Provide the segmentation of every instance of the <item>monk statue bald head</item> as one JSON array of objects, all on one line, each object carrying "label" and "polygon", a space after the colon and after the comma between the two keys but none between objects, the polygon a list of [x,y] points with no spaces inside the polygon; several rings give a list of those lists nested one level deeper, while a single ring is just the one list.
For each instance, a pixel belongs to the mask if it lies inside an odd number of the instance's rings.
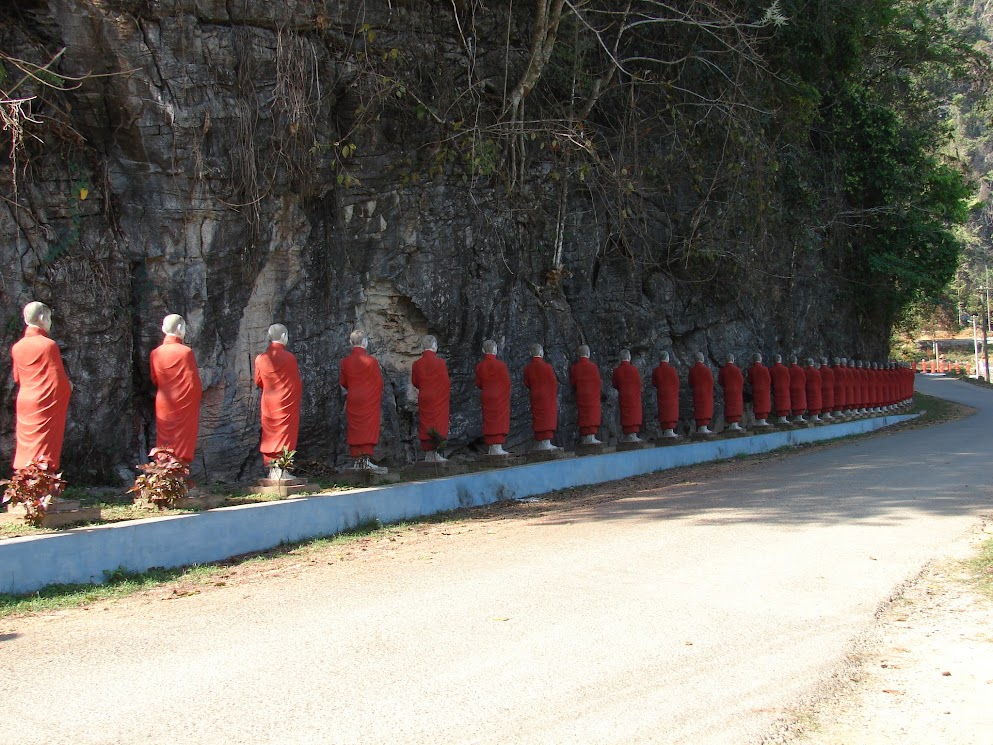
[{"label": "monk statue bald head", "polygon": [[735,362],[735,355],[733,354],[728,354],[726,358],[726,363],[729,364],[734,364]]},{"label": "monk statue bald head", "polygon": [[482,350],[484,354],[491,354],[496,355],[498,351],[497,343],[493,339],[488,339],[483,342],[482,346]]},{"label": "monk statue bald head", "polygon": [[631,353],[629,349],[622,349],[619,353],[619,360],[624,361],[631,362]]},{"label": "monk statue bald head", "polygon": [[24,306],[23,313],[23,319],[26,326],[39,328],[48,333],[51,328],[51,309],[43,303],[37,301],[33,301]]},{"label": "monk statue bald head", "polygon": [[268,330],[268,337],[271,342],[280,344],[286,347],[288,340],[288,331],[285,325],[276,323],[270,326]]},{"label": "monk statue bald head", "polygon": [[543,357],[544,355],[543,346],[538,343],[534,343],[529,346],[530,353],[532,357]]},{"label": "monk statue bald head", "polygon": [[660,360],[663,362],[668,363],[670,360],[670,356],[668,352],[664,351],[660,353]]},{"label": "monk statue bald head", "polygon": [[421,343],[422,351],[426,351],[437,352],[438,348],[437,338],[432,335],[425,335],[422,339]]},{"label": "monk statue bald head", "polygon": [[583,344],[578,347],[577,352],[578,357],[588,359],[590,356],[590,349],[588,345]]},{"label": "monk statue bald head", "polygon": [[186,323],[182,316],[175,314],[169,314],[164,318],[161,329],[164,334],[174,336],[184,340],[187,329]]},{"label": "monk statue bald head", "polygon": [[783,362],[782,361],[782,355],[778,354],[774,355],[774,362],[778,364]]},{"label": "monk statue bald head", "polygon": [[761,353],[755,353],[753,356],[753,362],[756,363],[762,363],[763,358]]},{"label": "monk statue bald head", "polygon": [[697,352],[695,355],[695,359],[696,361],[701,363],[705,361],[705,356],[703,352]]},{"label": "monk statue bald head", "polygon": [[797,364],[798,362],[798,357],[796,354],[792,354],[791,356],[790,354],[789,360],[791,364]]},{"label": "monk statue bald head", "polygon": [[354,330],[349,337],[349,342],[352,347],[360,347],[364,349],[368,348],[368,339],[365,333],[360,330]]}]

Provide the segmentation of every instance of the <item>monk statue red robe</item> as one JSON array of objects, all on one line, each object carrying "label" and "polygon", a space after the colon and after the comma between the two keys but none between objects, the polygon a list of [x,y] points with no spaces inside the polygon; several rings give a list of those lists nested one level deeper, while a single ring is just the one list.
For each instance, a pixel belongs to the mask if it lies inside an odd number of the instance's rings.
[{"label": "monk statue red robe", "polygon": [[789,370],[790,378],[790,388],[789,390],[791,411],[794,417],[794,422],[798,424],[806,423],[804,416],[807,410],[806,389],[806,377],[803,368],[799,367],[797,356],[791,354]]},{"label": "monk statue red robe", "polygon": [[821,374],[813,358],[808,358],[806,366],[804,370],[805,375],[807,407],[811,417],[811,421],[815,423],[821,423],[820,415],[822,408],[822,387]]},{"label": "monk statue red robe", "polygon": [[762,364],[762,354],[756,353],[753,357],[753,363],[748,370],[748,378],[752,393],[753,405],[753,414],[755,421],[754,427],[769,427],[767,420],[772,408],[771,397],[771,376],[768,368]]},{"label": "monk statue red robe", "polygon": [[347,392],[346,401],[347,437],[351,457],[355,458],[352,468],[380,474],[388,473],[388,469],[377,465],[371,460],[380,435],[383,380],[378,360],[367,352],[368,339],[364,332],[355,329],[348,338],[352,348],[351,354],[341,361],[339,383]]},{"label": "monk statue red robe", "polygon": [[658,416],[660,425],[663,429],[662,438],[674,438],[678,437],[675,431],[679,417],[679,391],[680,383],[677,370],[669,362],[669,352],[662,352],[660,364],[653,370],[652,382],[657,391]]},{"label": "monk statue red robe", "polygon": [[266,351],[255,358],[254,371],[255,384],[262,390],[261,403],[261,424],[262,432],[260,448],[265,466],[270,469],[269,479],[290,480],[295,477],[286,470],[273,467],[272,462],[284,451],[296,451],[299,430],[302,393],[302,383],[296,357],[286,349],[288,342],[288,332],[286,326],[274,323],[268,330],[269,345]]},{"label": "monk statue red robe", "polygon": [[725,401],[724,417],[730,432],[743,432],[739,422],[744,412],[743,392],[744,384],[744,377],[741,371],[735,364],[735,358],[733,354],[728,354],[725,365],[719,370],[718,381],[722,389]]},{"label": "monk statue red robe", "polygon": [[833,420],[834,402],[834,392],[835,380],[834,371],[829,365],[828,357],[822,357],[819,370],[821,378],[821,419],[829,422]]},{"label": "monk statue red robe", "polygon": [[51,471],[59,469],[68,406],[72,387],[65,370],[58,346],[49,336],[52,320],[51,309],[37,301],[26,304],[23,310],[23,319],[26,326],[23,338],[15,343],[11,350],[13,379],[19,387],[15,407],[15,430],[16,448],[12,468],[17,471],[32,462],[46,464]]},{"label": "monk statue red robe", "polygon": [[529,391],[534,437],[536,443],[535,450],[544,451],[561,450],[556,446],[552,445],[551,440],[557,428],[557,394],[558,384],[553,367],[543,359],[543,345],[533,343],[530,349],[532,357],[529,363],[525,366],[523,384]]},{"label": "monk statue red robe", "polygon": [[694,404],[694,420],[697,428],[696,433],[702,435],[709,435],[713,432],[708,428],[713,418],[714,402],[713,392],[714,380],[712,372],[704,362],[705,356],[701,351],[695,355],[696,361],[688,374],[688,382],[692,392]]},{"label": "monk statue red robe", "polygon": [[510,411],[511,383],[508,369],[505,363],[497,358],[498,347],[494,340],[484,340],[482,347],[484,358],[476,365],[475,376],[475,384],[481,391],[482,425],[484,441],[489,447],[488,456],[510,456],[503,446],[509,433],[510,423]]},{"label": "monk statue red robe", "polygon": [[450,422],[450,397],[451,385],[447,366],[444,360],[437,356],[438,345],[435,337],[427,334],[422,340],[422,356],[412,364],[411,379],[413,387],[417,389],[419,429],[418,436],[427,462],[443,463],[448,461],[437,450],[439,440],[447,440]]},{"label": "monk statue red robe", "polygon": [[834,377],[834,402],[833,417],[842,419],[846,418],[846,414],[848,401],[847,394],[845,360],[839,357],[835,357],[832,370]]},{"label": "monk statue red robe", "polygon": [[632,364],[630,350],[622,349],[619,354],[620,363],[613,373],[612,378],[612,387],[618,391],[618,396],[622,433],[621,442],[642,442],[638,436],[643,423],[642,390],[642,380],[638,368]]},{"label": "monk statue red robe", "polygon": [[150,360],[151,381],[157,389],[155,402],[156,420],[156,448],[172,448],[178,460],[188,465],[193,461],[197,442],[202,386],[193,351],[183,343],[187,330],[185,320],[177,314],[169,314],[163,320],[162,331],[165,335],[162,344],[151,351]]},{"label": "monk statue red robe", "polygon": [[578,359],[570,368],[570,383],[575,392],[580,440],[581,445],[590,446],[603,444],[596,436],[601,424],[601,403],[602,381],[598,367],[590,361],[590,348],[585,344],[579,346],[577,352]]},{"label": "monk statue red robe", "polygon": [[853,385],[853,396],[857,414],[864,415],[868,414],[867,403],[867,384],[862,366],[862,361],[856,361],[852,360],[849,364],[850,366]]},{"label": "monk statue red robe", "polygon": [[774,358],[774,364],[770,369],[777,424],[781,426],[791,424],[787,418],[791,411],[790,387],[791,383],[791,378],[789,370],[782,362],[782,356],[777,354]]}]

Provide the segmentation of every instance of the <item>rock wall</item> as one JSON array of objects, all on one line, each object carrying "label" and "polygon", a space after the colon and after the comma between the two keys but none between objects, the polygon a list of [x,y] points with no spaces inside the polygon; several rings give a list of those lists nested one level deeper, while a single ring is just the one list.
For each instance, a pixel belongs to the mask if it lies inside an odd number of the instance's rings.
[{"label": "rock wall", "polygon": [[[410,163],[431,160],[415,118],[384,114],[357,132],[352,126],[368,102],[354,85],[362,57],[347,47],[357,34],[388,36],[382,52],[431,53],[457,70],[469,63],[450,2],[174,0],[168,2],[54,0],[22,3],[0,16],[0,48],[38,62],[65,46],[58,74],[87,78],[78,89],[54,97],[48,111],[72,130],[50,128],[1,179],[7,196],[0,205],[0,310],[3,314],[1,346],[7,348],[21,335],[20,308],[34,298],[53,306],[54,330],[74,384],[64,456],[70,478],[95,481],[123,478],[155,439],[147,354],[160,341],[161,318],[172,312],[185,316],[204,386],[196,475],[213,482],[259,475],[259,394],[252,384],[252,358],[265,348],[269,323],[286,323],[304,380],[300,458],[340,464],[347,453],[338,366],[353,327],[365,328],[385,373],[381,455],[394,465],[414,457],[416,419],[408,394],[409,370],[423,333],[436,334],[453,379],[451,446],[462,450],[479,444],[481,419],[472,375],[484,338],[496,338],[514,379],[512,446],[530,439],[529,415],[521,373],[531,341],[542,341],[560,380],[560,443],[574,443],[576,414],[567,381],[575,346],[588,343],[605,379],[605,430],[620,431],[609,377],[620,348],[629,346],[646,382],[646,423],[655,421],[650,375],[661,350],[671,350],[684,375],[698,349],[716,369],[728,353],[885,354],[886,329],[862,328],[830,277],[826,252],[791,248],[789,266],[756,254],[759,280],[716,275],[712,281],[688,281],[668,266],[647,266],[606,250],[614,229],[598,218],[595,200],[578,189],[565,199],[537,175],[530,189],[512,194],[498,178],[477,178],[442,164],[413,179]],[[505,10],[480,11],[473,58],[483,70],[505,56],[496,39]],[[14,395],[8,354],[0,357],[0,461],[12,458]],[[799,236],[783,236],[780,243],[803,245]],[[682,407],[688,419],[692,406],[685,390]],[[531,164],[539,176],[547,164]]]}]

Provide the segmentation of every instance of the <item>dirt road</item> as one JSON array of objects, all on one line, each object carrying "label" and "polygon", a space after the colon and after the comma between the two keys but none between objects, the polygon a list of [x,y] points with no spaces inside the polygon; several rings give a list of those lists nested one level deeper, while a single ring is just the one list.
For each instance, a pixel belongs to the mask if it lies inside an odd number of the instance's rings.
[{"label": "dirt road", "polygon": [[852,646],[874,626],[876,610],[945,547],[966,536],[992,504],[986,435],[993,421],[993,394],[959,382],[927,382],[927,391],[975,406],[980,414],[934,428],[895,433],[785,457],[726,464],[684,484],[662,475],[586,490],[550,505],[535,503],[448,525],[434,525],[245,572],[191,594],[152,593],[80,610],[0,622],[0,695],[6,703],[0,741],[25,743],[749,743],[775,736],[788,718],[847,669]]}]

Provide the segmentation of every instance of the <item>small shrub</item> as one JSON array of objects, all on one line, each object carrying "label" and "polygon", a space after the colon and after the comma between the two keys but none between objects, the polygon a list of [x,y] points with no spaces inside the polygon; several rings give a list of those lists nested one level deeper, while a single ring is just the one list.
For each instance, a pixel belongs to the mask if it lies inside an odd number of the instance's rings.
[{"label": "small shrub", "polygon": [[186,496],[190,487],[188,466],[177,458],[172,447],[152,448],[149,454],[153,460],[148,463],[136,465],[136,469],[144,472],[136,478],[134,485],[129,491],[154,504],[160,509],[166,509],[175,505],[176,501]]},{"label": "small shrub", "polygon": [[279,455],[270,462],[270,467],[280,469],[280,471],[289,471],[294,465],[296,451],[284,447]]},{"label": "small shrub", "polygon": [[0,485],[6,485],[2,502],[6,504],[22,504],[26,511],[25,522],[37,527],[42,525],[48,508],[58,497],[66,485],[61,473],[54,473],[49,463],[33,461],[16,471],[12,479],[0,481]]}]

